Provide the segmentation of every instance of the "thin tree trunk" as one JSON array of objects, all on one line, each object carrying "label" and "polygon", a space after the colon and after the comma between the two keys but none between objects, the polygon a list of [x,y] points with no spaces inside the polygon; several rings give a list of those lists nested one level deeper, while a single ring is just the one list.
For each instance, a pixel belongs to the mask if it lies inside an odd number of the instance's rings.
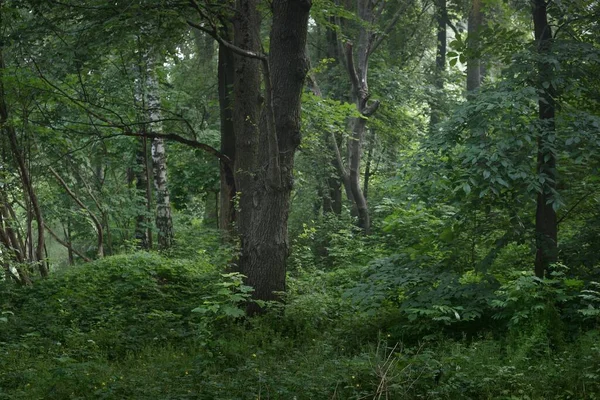
[{"label": "thin tree trunk", "polygon": [[66,183],[53,167],[49,167],[50,171],[59,183],[67,193],[75,202],[80,208],[86,212],[92,221],[96,229],[97,237],[97,254],[99,258],[104,257],[104,234],[103,227],[101,222],[98,218],[78,197],[68,186]]},{"label": "thin tree trunk", "polygon": [[538,138],[537,173],[542,184],[537,197],[536,220],[536,248],[535,273],[537,277],[543,278],[548,271],[548,267],[557,260],[558,253],[557,242],[558,231],[556,211],[553,206],[553,194],[557,186],[556,155],[552,149],[551,137],[555,135],[555,88],[550,84],[554,73],[553,64],[542,59],[550,53],[552,46],[552,33],[547,16],[547,4],[545,0],[534,0],[532,13],[538,52],[541,59],[538,63],[538,90],[543,91],[538,103],[540,126],[540,132]]},{"label": "thin tree trunk", "polygon": [[45,224],[45,228],[56,241],[60,244],[67,248],[69,252],[69,261],[70,265],[74,265],[73,258],[73,254],[75,254],[81,258],[86,262],[91,262],[91,260],[73,247],[69,236],[66,241],[62,239],[49,227]]},{"label": "thin tree trunk", "polygon": [[71,225],[71,219],[69,215],[67,218],[67,224],[66,228],[63,224],[63,231],[66,243],[68,243],[67,249],[68,251],[68,262],[70,266],[74,265],[74,252],[72,246]]},{"label": "thin tree trunk", "polygon": [[147,155],[147,139],[143,137],[137,142],[138,146],[136,157],[134,172],[136,183],[136,191],[139,201],[138,205],[139,209],[136,219],[135,230],[134,236],[136,241],[141,249],[147,250],[151,248],[150,241],[151,232],[148,228],[149,224],[148,218],[150,205],[151,193],[149,194]]},{"label": "thin tree trunk", "polygon": [[[342,209],[342,189],[341,172],[344,166],[338,166],[337,156],[335,156],[336,149],[339,149],[342,139],[340,134],[339,140],[336,134],[331,132],[331,139],[336,142],[329,146],[334,155],[331,162],[334,171],[338,171],[338,177],[332,176],[328,176],[326,180],[327,191],[323,191],[323,210],[325,214],[331,212],[337,215],[341,215]],[[339,43],[337,32],[328,25],[325,32],[326,40],[326,58],[334,60],[335,65],[343,65],[342,55],[340,53],[340,41]],[[320,90],[317,86],[316,82],[313,78],[316,89],[315,94],[321,97],[322,95]],[[333,26],[336,22],[335,17],[329,17],[329,23]],[[325,133],[325,140],[328,140],[329,133]]]},{"label": "thin tree trunk", "polygon": [[[374,148],[374,143],[371,143],[368,149],[367,154],[367,159],[365,169],[363,187],[363,191],[365,199],[369,198],[368,197],[369,185],[372,172],[371,170],[372,164],[372,160]],[[372,136],[374,136],[373,133]]]},{"label": "thin tree trunk", "polygon": [[[40,274],[44,278],[49,275],[47,264],[43,254],[45,241],[44,234],[44,221],[43,216],[39,202],[31,181],[28,169],[21,153],[14,127],[8,122],[8,109],[5,98],[4,83],[5,63],[4,63],[2,47],[0,47],[0,123],[9,140],[9,142],[13,156],[16,162],[24,192],[26,193],[28,199],[32,206],[37,225],[37,243],[35,251],[36,260]],[[0,14],[2,5],[0,2]],[[0,38],[0,46],[2,41]]]},{"label": "thin tree trunk", "polygon": [[[132,169],[132,178],[135,178],[137,199],[138,199],[138,213],[136,217],[134,235],[137,245],[140,249],[147,250],[152,249],[152,237],[151,222],[149,218],[152,208],[152,195],[149,163],[148,160],[148,141],[147,137],[143,136],[138,139],[135,155],[135,165]],[[142,65],[144,61],[142,56],[140,55],[137,66],[133,68],[135,77],[134,82],[134,101],[137,107],[144,112],[145,108],[145,94],[143,79],[144,72]],[[146,133],[147,127],[143,122],[146,118],[140,115],[138,118],[142,127],[142,134]],[[138,36],[138,48],[140,46]]]},{"label": "thin tree trunk", "polygon": [[447,41],[447,32],[448,16],[446,0],[436,0],[436,16],[435,16],[437,32],[437,44],[435,66],[433,77],[434,85],[436,91],[430,103],[430,132],[433,132],[433,128],[441,121],[443,113],[442,110],[442,101],[441,97],[444,89],[444,76],[446,65]]},{"label": "thin tree trunk", "polygon": [[[174,237],[173,228],[172,213],[170,201],[170,196],[168,188],[166,151],[164,139],[156,137],[152,139],[152,160],[154,175],[154,185],[156,193],[156,224],[158,236],[158,245],[160,249],[167,249],[172,246]],[[146,65],[146,103],[149,121],[148,127],[151,132],[161,134],[163,130],[160,111],[161,107],[158,81],[154,69],[155,67],[153,58],[149,55],[145,57]]]},{"label": "thin tree trunk", "polygon": [[467,61],[467,92],[472,92],[479,88],[481,83],[481,73],[479,52],[480,50],[480,40],[479,36],[483,18],[481,7],[481,0],[473,0],[468,19],[468,29],[467,46],[471,55]]},{"label": "thin tree trunk", "polygon": [[19,240],[19,236],[17,230],[13,227],[17,220],[13,217],[14,213],[11,206],[6,199],[6,194],[2,193],[2,201],[0,204],[0,228],[2,231],[2,241],[5,245],[6,249],[11,250],[14,256],[14,258],[17,262],[22,263],[26,261],[26,247],[22,240]]}]

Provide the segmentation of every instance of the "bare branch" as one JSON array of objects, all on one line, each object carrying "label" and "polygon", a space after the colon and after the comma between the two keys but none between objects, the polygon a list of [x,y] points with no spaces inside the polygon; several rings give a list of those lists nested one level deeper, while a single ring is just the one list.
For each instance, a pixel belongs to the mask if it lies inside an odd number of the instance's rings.
[{"label": "bare branch", "polygon": [[103,258],[103,229],[102,225],[100,221],[96,216],[77,196],[68,186],[62,178],[51,165],[49,169],[59,183],[67,193],[77,204],[81,209],[85,210],[90,217],[96,228],[98,237],[98,256]]},{"label": "bare branch", "polygon": [[372,44],[369,48],[369,56],[380,46],[383,41],[390,33],[398,22],[400,18],[412,3],[412,0],[406,2],[403,7],[397,10],[392,19],[389,23],[380,34],[374,35]]},{"label": "bare branch", "polygon": [[225,40],[219,35],[215,28],[209,29],[187,19],[187,24],[192,27],[196,29],[200,30],[210,35],[220,44],[226,47],[235,53],[241,56],[252,58],[260,60],[264,62],[268,60],[265,54],[260,53],[240,48]]},{"label": "bare branch", "polygon": [[81,258],[86,262],[91,262],[92,260],[81,253],[77,250],[69,243],[61,239],[48,225],[44,224],[44,227],[57,242],[70,250],[75,254]]},{"label": "bare branch", "polygon": [[[113,121],[96,112],[82,102],[67,93],[62,89],[48,80],[34,62],[39,75],[44,82],[75,105],[83,110],[93,117],[105,123],[103,127],[119,129],[124,133],[117,135],[102,136],[102,139],[119,136],[145,137],[152,138],[161,138],[170,140],[185,144],[191,147],[198,148],[216,157],[225,164],[232,165],[232,161],[229,157],[208,145],[176,134],[159,134],[146,132],[144,133],[137,133],[132,131],[130,127],[138,125],[141,123],[126,123],[115,111],[108,110],[119,118],[119,122]],[[174,119],[163,119],[159,121],[144,121],[144,123],[154,123],[162,121],[168,121]],[[177,121],[184,121],[190,129],[191,127],[190,123],[184,119],[177,119]],[[267,61],[266,56],[262,61]],[[97,124],[92,123],[96,128]]]}]

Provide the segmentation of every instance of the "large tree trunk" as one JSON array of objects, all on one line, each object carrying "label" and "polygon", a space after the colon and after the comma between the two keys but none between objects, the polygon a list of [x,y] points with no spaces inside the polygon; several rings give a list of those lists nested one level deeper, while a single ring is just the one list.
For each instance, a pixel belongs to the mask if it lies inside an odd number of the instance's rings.
[{"label": "large tree trunk", "polygon": [[[231,97],[231,92],[233,88],[234,78],[234,57],[232,51],[222,44],[219,46],[218,63],[218,84],[220,113],[221,153],[225,154],[231,161],[235,160],[236,139],[235,135],[233,119],[233,101]],[[230,233],[233,228],[233,222],[236,220],[234,199],[236,194],[235,179],[234,174],[230,165],[224,162],[220,162],[220,203],[219,228]]]},{"label": "large tree trunk", "polygon": [[[295,151],[300,142],[300,99],[305,76],[308,68],[305,52],[308,19],[311,2],[307,0],[273,0],[272,5],[273,21],[271,30],[270,57],[262,60],[262,71],[265,78],[265,93],[261,89],[261,60],[239,55],[235,56],[234,107],[233,119],[236,135],[235,182],[239,197],[240,209],[237,220],[241,243],[241,254],[239,260],[239,268],[246,277],[246,283],[255,288],[253,297],[258,300],[278,300],[280,292],[285,291],[286,263],[289,252],[287,225],[288,220],[290,195],[293,184],[293,168]],[[257,8],[259,0],[236,0],[237,16],[234,21],[234,45],[244,50],[259,53],[261,46],[259,34],[260,18]],[[263,310],[253,302],[248,308],[249,315]]]},{"label": "large tree trunk", "polygon": [[554,65],[542,59],[551,51],[552,41],[552,34],[551,27],[548,23],[546,0],[534,0],[533,7],[533,18],[535,34],[539,54],[542,58],[538,63],[538,90],[543,91],[538,103],[540,126],[540,132],[538,138],[537,173],[542,184],[537,197],[536,222],[536,246],[535,273],[537,277],[542,278],[547,273],[549,265],[557,261],[557,221],[556,212],[553,206],[553,194],[557,186],[556,157],[552,149],[551,137],[555,135],[555,90],[552,85],[547,85],[552,79]]}]

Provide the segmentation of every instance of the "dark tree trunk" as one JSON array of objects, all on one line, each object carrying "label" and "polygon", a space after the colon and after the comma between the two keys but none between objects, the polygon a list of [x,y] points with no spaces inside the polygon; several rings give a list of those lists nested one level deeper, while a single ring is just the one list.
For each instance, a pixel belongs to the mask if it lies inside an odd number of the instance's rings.
[{"label": "dark tree trunk", "polygon": [[542,93],[540,97],[538,106],[540,125],[540,132],[538,138],[537,173],[543,183],[537,196],[536,223],[536,248],[535,273],[537,277],[543,278],[548,271],[549,265],[557,261],[557,219],[556,212],[553,206],[553,196],[557,183],[556,156],[552,148],[551,138],[555,135],[555,90],[552,85],[548,85],[554,73],[553,64],[543,59],[550,53],[552,45],[552,33],[547,16],[547,6],[545,0],[533,0],[533,18],[536,42],[540,59],[538,63],[538,88]]},{"label": "dark tree trunk", "polygon": [[367,157],[365,169],[363,187],[363,191],[365,199],[368,199],[369,185],[372,173],[372,161],[375,143],[371,142],[367,152]]},{"label": "dark tree trunk", "polygon": [[340,216],[342,209],[342,184],[338,177],[329,177],[327,180],[327,188],[328,192],[323,196],[323,213],[333,213]]},{"label": "dark tree trunk", "polygon": [[[332,175],[327,177],[326,182],[327,190],[323,192],[323,213],[333,213],[340,216],[342,210],[342,182],[340,178],[341,174],[337,174],[337,177]],[[334,60],[335,65],[342,65],[343,61],[341,58],[338,36],[335,30],[328,26],[325,33],[326,41],[326,57]],[[331,138],[337,142],[329,146],[332,152],[341,145],[342,140],[340,135],[331,134]],[[335,155],[330,163],[333,168],[332,172],[339,171]],[[336,22],[336,18],[330,16],[329,23],[335,26]],[[326,131],[325,140],[327,141],[330,133]],[[317,90],[319,96],[322,96],[320,90]]]},{"label": "dark tree trunk", "polygon": [[[308,18],[311,5],[310,0],[273,0],[272,5],[273,22],[271,30],[270,57],[261,59],[235,55],[234,102],[233,118],[236,135],[236,153],[234,173],[240,208],[237,221],[241,244],[241,254],[239,260],[240,271],[246,276],[246,283],[255,289],[253,297],[258,300],[280,300],[279,293],[285,291],[286,265],[289,249],[287,226],[289,211],[290,194],[293,186],[293,171],[295,151],[300,143],[300,99],[308,64],[305,54]],[[237,16],[234,20],[234,45],[247,51],[260,53],[261,46],[259,34],[260,18],[257,8],[259,0],[236,0]],[[253,302],[248,308],[249,315],[263,310]],[[265,79],[265,91],[261,91],[261,68]]]},{"label": "dark tree trunk", "polygon": [[150,242],[151,232],[148,228],[150,222],[148,217],[150,209],[149,201],[151,198],[151,193],[148,180],[147,145],[147,139],[144,136],[137,141],[138,148],[136,154],[134,173],[136,184],[136,191],[139,199],[138,208],[138,214],[136,218],[135,232],[134,235],[136,241],[141,249],[147,250],[151,248]]},{"label": "dark tree trunk", "polygon": [[[222,44],[219,46],[218,63],[218,86],[220,111],[221,153],[225,154],[231,161],[235,160],[236,140],[233,121],[233,102],[231,96],[234,80],[234,56],[231,50]],[[225,231],[231,232],[233,228],[233,223],[236,219],[235,212],[235,205],[234,201],[236,193],[235,180],[231,165],[221,161],[220,164],[220,205],[219,228]]]}]

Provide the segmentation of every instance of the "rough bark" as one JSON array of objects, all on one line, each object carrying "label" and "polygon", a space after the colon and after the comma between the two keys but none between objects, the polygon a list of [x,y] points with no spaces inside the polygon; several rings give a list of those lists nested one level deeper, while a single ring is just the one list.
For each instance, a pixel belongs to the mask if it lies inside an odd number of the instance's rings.
[{"label": "rough bark", "polygon": [[541,93],[538,104],[538,108],[540,124],[540,130],[538,138],[537,171],[539,177],[544,179],[537,197],[536,218],[535,228],[536,232],[536,248],[535,273],[537,277],[543,278],[548,271],[548,267],[557,260],[558,253],[557,242],[558,237],[556,212],[553,207],[553,193],[557,186],[556,155],[552,149],[551,139],[555,134],[555,90],[552,85],[543,85],[551,81],[554,70],[554,65],[542,58],[550,53],[552,45],[552,34],[551,27],[548,22],[546,0],[534,0],[532,10],[536,43],[540,59],[538,63],[538,89]]},{"label": "rough bark", "polygon": [[[220,113],[221,153],[225,154],[231,160],[235,160],[236,140],[233,119],[233,101],[231,97],[231,92],[233,88],[234,72],[234,56],[231,50],[220,43],[218,58],[218,84]],[[234,172],[231,167],[231,163],[220,161],[220,204],[219,227],[225,231],[232,232],[234,222],[236,218],[234,200],[236,192]]]},{"label": "rough bark", "polygon": [[[240,205],[237,222],[241,245],[239,264],[240,271],[246,276],[246,283],[255,288],[253,297],[258,300],[279,300],[279,293],[285,291],[286,263],[289,252],[289,245],[287,228],[290,196],[293,184],[294,153],[300,142],[300,99],[305,76],[308,68],[305,52],[308,19],[311,2],[307,0],[273,0],[272,5],[273,21],[271,31],[270,54],[268,58],[259,59],[239,55],[235,55],[234,101],[233,119],[236,135],[235,181]],[[236,0],[236,8],[238,13],[234,21],[234,46],[252,53],[260,53],[260,49],[258,0]],[[252,314],[263,310],[253,302],[247,309]],[[265,91],[261,91],[261,68],[263,73]]]}]

